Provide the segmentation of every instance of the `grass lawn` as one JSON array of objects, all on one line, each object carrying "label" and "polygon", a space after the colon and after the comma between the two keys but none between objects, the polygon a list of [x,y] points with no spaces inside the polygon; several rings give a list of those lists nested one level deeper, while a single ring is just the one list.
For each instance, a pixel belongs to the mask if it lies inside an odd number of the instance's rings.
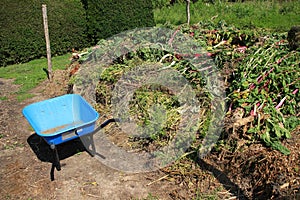
[{"label": "grass lawn", "polygon": [[[0,78],[13,79],[15,79],[14,82],[16,84],[22,85],[17,93],[18,95],[18,100],[23,100],[31,96],[28,92],[30,90],[37,86],[39,83],[47,78],[46,72],[42,69],[44,68],[47,69],[47,60],[46,58],[43,58],[39,59],[33,60],[27,63],[11,65],[6,67],[0,67]],[[70,62],[69,57],[70,59],[71,54],[65,54],[65,55],[53,57],[52,60],[52,66],[53,70],[62,69],[66,69],[66,67]],[[1,99],[5,99],[5,97],[0,97]]]},{"label": "grass lawn", "polygon": [[[275,31],[287,31],[294,25],[300,25],[300,1],[286,1],[282,2],[274,1],[255,1],[237,2],[235,3],[215,1],[215,4],[207,3],[203,3],[201,0],[195,3],[191,3],[190,7],[191,17],[191,25],[203,21],[213,20],[217,22],[224,20],[226,23],[234,25],[238,28],[242,29],[245,28],[258,28],[271,29]],[[167,23],[175,25],[179,25],[187,22],[186,17],[186,8],[185,4],[175,4],[174,6],[166,7],[154,11],[155,20],[156,24],[165,24]]]}]

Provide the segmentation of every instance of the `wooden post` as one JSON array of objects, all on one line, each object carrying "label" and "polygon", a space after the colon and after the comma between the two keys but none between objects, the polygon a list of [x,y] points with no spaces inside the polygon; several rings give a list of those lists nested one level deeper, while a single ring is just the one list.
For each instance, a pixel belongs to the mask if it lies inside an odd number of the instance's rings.
[{"label": "wooden post", "polygon": [[44,29],[46,44],[47,57],[48,63],[48,75],[47,73],[49,81],[52,81],[53,76],[52,73],[52,69],[51,52],[50,44],[49,33],[48,27],[47,12],[47,8],[45,4],[43,4],[42,7],[43,19]]},{"label": "wooden post", "polygon": [[190,0],[186,0],[186,7],[187,21],[188,26],[190,23]]}]

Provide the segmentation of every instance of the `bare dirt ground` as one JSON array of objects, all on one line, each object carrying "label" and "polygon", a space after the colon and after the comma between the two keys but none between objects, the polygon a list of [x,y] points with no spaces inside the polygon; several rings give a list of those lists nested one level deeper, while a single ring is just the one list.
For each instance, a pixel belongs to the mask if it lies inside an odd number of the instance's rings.
[{"label": "bare dirt ground", "polygon": [[[300,172],[299,133],[299,129],[293,133],[293,139],[284,143],[291,151],[291,156],[284,156],[278,152],[266,148],[259,144],[255,144],[241,148],[242,151],[231,153],[225,150],[220,153],[213,153],[204,159],[192,164],[183,160],[175,166],[148,173],[129,174],[109,168],[88,154],[79,140],[75,140],[62,144],[58,148],[62,166],[62,171],[55,171],[55,181],[50,181],[50,174],[52,155],[49,147],[41,138],[36,135],[22,114],[22,109],[28,104],[68,93],[68,71],[56,71],[53,83],[46,81],[32,91],[35,97],[19,102],[16,98],[16,92],[19,86],[13,84],[13,80],[0,79],[0,96],[5,98],[0,100],[0,199],[123,199],[260,199],[299,199]],[[181,165],[189,165],[189,171],[182,171]]]},{"label": "bare dirt ground", "polygon": [[[39,137],[34,132],[22,114],[22,109],[28,104],[64,94],[67,93],[68,88],[67,79],[68,73],[65,71],[57,71],[54,76],[54,80],[51,84],[46,81],[32,91],[34,97],[21,102],[17,101],[15,92],[18,90],[19,86],[13,84],[13,80],[0,79],[0,96],[6,98],[0,101],[1,105],[0,110],[0,161],[1,165],[0,172],[0,199],[113,199],[189,199],[197,194],[191,194],[189,187],[179,183],[163,171],[158,171],[149,173],[129,174],[114,170],[104,165],[96,159],[90,156],[84,149],[81,142],[76,140],[66,143],[60,145],[58,149],[62,167],[62,171],[55,171],[55,181],[50,181],[50,173],[52,158],[49,146]],[[217,188],[220,196],[227,197],[233,196],[226,190],[222,188],[222,184],[215,178],[211,172],[203,170],[199,182],[203,181],[201,187],[198,191],[209,193]]]}]

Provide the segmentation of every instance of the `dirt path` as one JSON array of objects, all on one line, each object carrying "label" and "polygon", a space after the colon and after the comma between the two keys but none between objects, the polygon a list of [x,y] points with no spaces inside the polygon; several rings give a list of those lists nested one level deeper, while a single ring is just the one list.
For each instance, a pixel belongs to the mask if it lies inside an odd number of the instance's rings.
[{"label": "dirt path", "polygon": [[288,197],[282,199],[299,199],[299,150],[300,140],[299,129],[294,132],[293,139],[284,143],[292,152],[290,156],[284,156],[276,151],[271,151],[259,144],[250,145],[243,152],[229,153],[224,152],[217,156],[213,155],[196,163],[180,161],[179,165],[189,165],[188,172],[185,167],[178,169],[170,167],[170,171],[162,170],[149,173],[129,174],[109,168],[88,154],[79,140],[75,140],[62,144],[58,147],[62,168],[59,172],[55,171],[55,181],[50,181],[50,172],[52,160],[52,153],[48,145],[39,137],[34,132],[22,114],[22,109],[28,104],[67,93],[68,88],[67,79],[68,74],[64,71],[60,71],[55,74],[53,83],[44,83],[31,91],[34,97],[21,102],[16,99],[16,93],[20,87],[13,84],[13,80],[0,79],[0,187],[0,200],[15,199],[55,199],[59,200],[66,199],[144,199],[148,200],[159,199],[165,200],[174,199],[250,199],[245,196],[256,198],[257,196],[266,197]]},{"label": "dirt path", "polygon": [[[198,172],[193,176],[193,172],[183,172],[190,174],[193,180],[186,182],[182,180],[177,180],[169,174],[162,171],[158,171],[147,173],[129,174],[109,168],[87,153],[80,140],[73,140],[58,146],[59,155],[62,167],[61,171],[55,171],[55,181],[50,181],[50,172],[53,160],[51,151],[48,144],[41,138],[36,135],[22,114],[22,110],[26,105],[60,95],[66,94],[69,89],[67,79],[68,73],[65,71],[57,71],[54,75],[54,80],[51,84],[46,81],[30,92],[36,96],[24,101],[18,101],[16,93],[20,86],[13,84],[13,80],[0,79],[0,162],[1,166],[0,171],[0,199],[56,199],[60,200],[65,199],[126,199],[160,199],[164,200],[173,199],[190,199],[203,194],[210,196],[211,190],[215,198],[217,192],[220,199],[225,199],[234,196],[226,189],[224,189],[214,174],[198,166],[193,168]],[[173,175],[180,177],[185,177],[181,173]]]},{"label": "dirt path", "polygon": [[[13,80],[0,79],[0,95],[1,99],[0,116],[0,199],[77,199],[180,199],[189,199],[190,191],[172,179],[161,179],[167,175],[161,171],[148,173],[128,174],[109,168],[89,155],[84,149],[81,142],[76,140],[66,143],[60,145],[58,149],[62,167],[61,171],[55,171],[55,181],[50,181],[50,173],[52,158],[50,147],[39,137],[34,132],[22,114],[22,109],[28,104],[64,94],[68,90],[65,81],[66,72],[61,72],[56,74],[55,81],[49,85],[45,82],[30,92],[35,95],[33,98],[20,102],[16,98],[16,93],[18,90],[19,86],[13,84]],[[212,174],[207,173],[205,177],[210,182],[216,182]],[[206,182],[202,185],[209,189]],[[217,188],[221,183],[217,183]]]},{"label": "dirt path", "polygon": [[39,87],[33,91],[35,97],[22,102],[18,102],[14,93],[18,90],[18,86],[14,85],[12,80],[0,79],[0,85],[1,97],[6,97],[1,100],[0,117],[0,147],[1,151],[0,156],[0,199],[141,199],[146,198],[151,194],[157,196],[161,199],[170,199],[169,193],[178,188],[170,183],[165,184],[163,181],[146,186],[151,182],[165,175],[160,172],[138,174],[126,174],[109,168],[104,165],[84,151],[78,140],[61,146],[59,150],[64,151],[72,148],[74,150],[67,155],[60,154],[62,167],[61,171],[55,173],[55,181],[50,181],[51,156],[49,148],[46,143],[34,133],[25,119],[22,115],[22,109],[29,104],[44,99],[48,98],[49,93],[45,95],[43,87]]}]

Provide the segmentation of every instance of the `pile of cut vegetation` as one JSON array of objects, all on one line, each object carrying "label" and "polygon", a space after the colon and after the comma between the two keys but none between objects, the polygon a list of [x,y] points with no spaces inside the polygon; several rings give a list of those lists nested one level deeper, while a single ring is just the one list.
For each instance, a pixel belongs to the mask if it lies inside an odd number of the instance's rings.
[{"label": "pile of cut vegetation", "polygon": [[[153,48],[141,48],[135,51],[127,51],[114,58],[109,64],[103,65],[96,76],[98,81],[93,91],[96,102],[95,106],[104,119],[112,114],[112,93],[116,85],[123,75],[137,66],[148,65],[158,65],[162,68],[171,68],[176,70],[189,81],[201,106],[198,112],[199,122],[196,128],[196,134],[192,143],[183,156],[172,165],[162,170],[167,174],[190,191],[189,198],[196,198],[203,177],[199,169],[221,172],[228,180],[220,180],[228,191],[242,198],[270,198],[299,195],[299,128],[300,98],[299,94],[300,82],[300,51],[290,49],[287,39],[287,33],[273,33],[263,30],[240,30],[221,22],[217,24],[209,23],[199,23],[192,26],[184,26],[176,27],[176,31],[190,38],[202,48],[201,54],[193,54],[194,58],[204,54],[212,59],[223,76],[224,84],[221,88],[227,93],[226,102],[227,106],[224,127],[223,131],[210,154],[204,158],[198,156],[204,138],[210,125],[216,115],[211,104],[211,94],[204,88],[207,83],[202,71],[197,68],[182,55],[175,52]],[[116,125],[110,125],[106,132],[114,143],[125,149],[138,152],[143,151],[152,152],[166,145],[174,136],[179,126],[182,107],[177,97],[167,88],[160,85],[146,85],[141,86],[136,89],[128,105],[130,116],[140,127],[147,127],[145,135],[127,135]],[[110,55],[93,52],[82,59],[85,63],[96,57],[105,59]],[[108,40],[99,42],[99,47],[111,44]],[[153,118],[162,123],[151,124]],[[180,194],[173,194],[177,198],[181,198]],[[153,109],[153,105],[157,105],[157,109]],[[81,78],[81,82],[88,81]]]}]

